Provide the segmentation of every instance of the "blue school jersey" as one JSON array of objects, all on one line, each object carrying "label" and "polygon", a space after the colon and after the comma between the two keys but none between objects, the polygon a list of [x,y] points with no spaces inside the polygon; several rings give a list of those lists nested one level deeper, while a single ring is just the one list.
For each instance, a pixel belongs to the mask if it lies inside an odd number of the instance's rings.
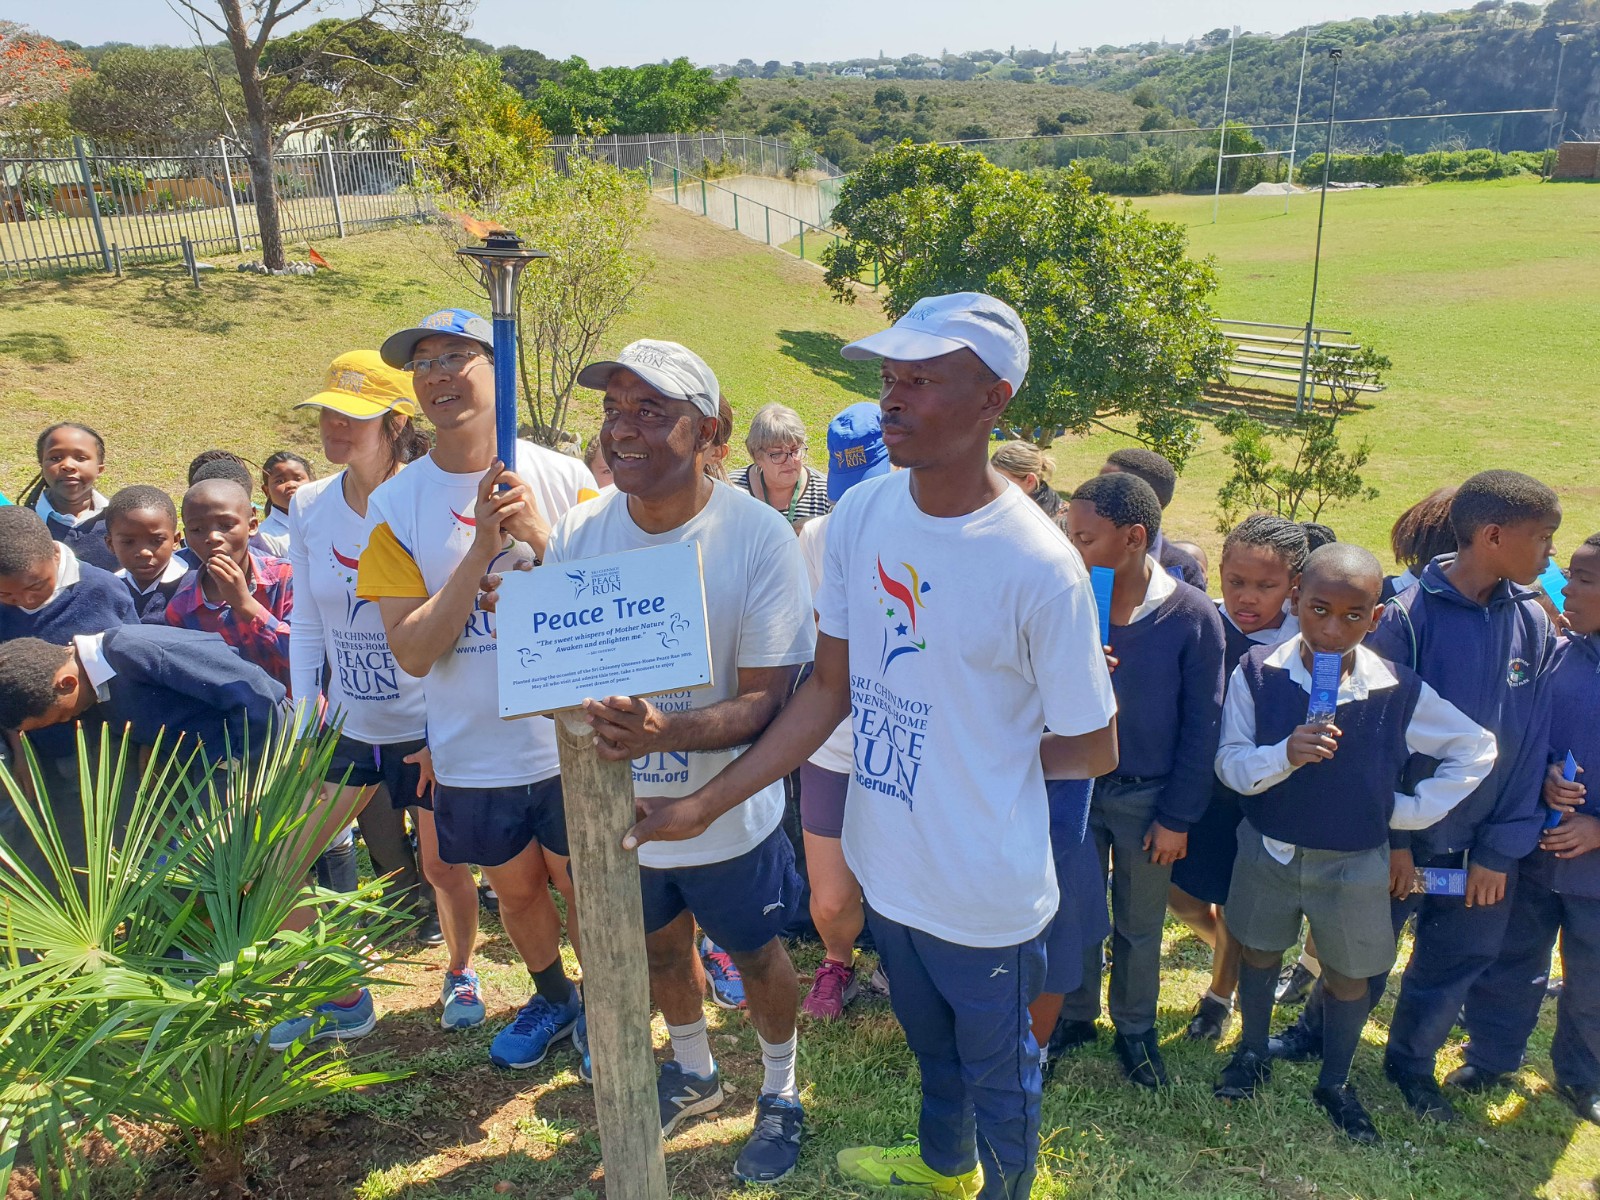
[{"label": "blue school jersey", "polygon": [[[1590,791],[1578,812],[1600,817],[1600,637],[1566,634],[1555,652],[1548,682],[1551,714],[1549,760],[1561,764],[1569,752],[1584,771],[1578,778]],[[1553,892],[1600,899],[1600,851],[1561,860],[1544,850],[1535,850],[1524,863],[1521,871],[1544,883]]]}]

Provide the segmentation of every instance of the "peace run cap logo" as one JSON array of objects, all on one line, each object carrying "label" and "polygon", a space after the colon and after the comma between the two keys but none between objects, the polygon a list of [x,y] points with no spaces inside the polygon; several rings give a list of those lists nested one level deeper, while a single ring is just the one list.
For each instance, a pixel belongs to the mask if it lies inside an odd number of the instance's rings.
[{"label": "peace run cap logo", "polygon": [[909,576],[906,582],[891,575],[879,557],[878,573],[881,595],[879,601],[884,607],[885,626],[880,669],[885,670],[897,657],[926,650],[926,639],[917,630],[918,610],[926,607],[923,597],[931,590],[931,585],[921,580],[915,567],[905,561],[899,564]]},{"label": "peace run cap logo", "polygon": [[342,354],[333,360],[326,373],[322,390],[309,399],[297,404],[296,408],[314,407],[333,411],[355,420],[371,420],[393,412],[411,417],[420,415],[410,374],[385,364],[377,351],[357,350]]},{"label": "peace run cap logo", "polygon": [[718,417],[720,387],[714,371],[697,355],[679,343],[642,338],[630,344],[615,359],[588,364],[578,375],[577,382],[581,387],[604,391],[613,373],[622,368],[630,371],[665,397],[690,402],[705,416]]}]

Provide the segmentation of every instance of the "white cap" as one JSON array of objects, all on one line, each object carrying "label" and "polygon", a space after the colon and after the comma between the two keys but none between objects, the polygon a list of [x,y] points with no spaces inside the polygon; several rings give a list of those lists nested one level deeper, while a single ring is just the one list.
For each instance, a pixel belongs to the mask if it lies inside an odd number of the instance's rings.
[{"label": "white cap", "polygon": [[970,349],[988,368],[1011,385],[1013,396],[1021,386],[1029,365],[1028,333],[1017,313],[1009,305],[984,293],[964,292],[921,299],[889,329],[842,347],[842,357],[854,360],[882,358],[898,361],[918,361],[938,357],[963,348]]},{"label": "white cap", "polygon": [[715,373],[699,356],[678,343],[658,340],[642,339],[629,344],[616,359],[592,363],[584,367],[577,377],[578,385],[595,390],[604,390],[612,374],[619,369],[625,369],[638,376],[664,396],[691,402],[706,416],[717,417],[720,389]]}]

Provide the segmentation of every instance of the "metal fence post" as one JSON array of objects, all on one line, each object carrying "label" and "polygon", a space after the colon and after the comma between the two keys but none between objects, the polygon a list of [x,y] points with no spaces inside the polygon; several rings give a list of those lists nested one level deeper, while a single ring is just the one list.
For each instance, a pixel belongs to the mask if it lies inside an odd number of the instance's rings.
[{"label": "metal fence post", "polygon": [[799,257],[803,262],[805,259],[805,222],[799,222]]},{"label": "metal fence post", "polygon": [[702,205],[702,215],[707,217],[708,213],[707,197],[706,182],[703,178],[701,181]]},{"label": "metal fence post", "polygon": [[772,241],[771,232],[771,220],[770,222],[771,209],[767,206],[763,206],[765,215],[766,239],[766,243],[770,246]]},{"label": "metal fence post", "polygon": [[738,193],[732,193],[733,217],[735,231],[739,231]]},{"label": "metal fence post", "polygon": [[105,270],[109,272],[113,271],[113,261],[99,209],[93,185],[93,177],[82,137],[74,137],[74,143],[80,168],[87,206],[91,215]]},{"label": "metal fence post", "polygon": [[245,246],[240,221],[235,190],[231,174],[231,167],[226,148],[226,139],[219,137],[218,144],[223,168],[224,184],[227,196],[233,233],[238,253],[244,254]]},{"label": "metal fence post", "polygon": [[324,152],[329,178],[329,187],[333,205],[337,236],[342,239],[346,236],[342,207],[336,178],[335,165],[331,143],[325,137],[324,142]]},{"label": "metal fence post", "polygon": [[678,206],[680,199],[680,193],[679,189],[680,179],[680,173],[678,167],[673,166],[673,180],[674,204]]}]

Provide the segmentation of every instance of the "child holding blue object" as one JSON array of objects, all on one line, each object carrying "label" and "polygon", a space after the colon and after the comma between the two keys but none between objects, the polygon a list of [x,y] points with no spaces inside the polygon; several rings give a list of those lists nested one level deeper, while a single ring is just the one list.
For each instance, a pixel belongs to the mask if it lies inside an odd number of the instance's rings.
[{"label": "child holding blue object", "polygon": [[[1237,849],[1237,829],[1242,815],[1239,795],[1214,778],[1210,803],[1202,817],[1190,829],[1186,856],[1174,864],[1168,907],[1213,949],[1211,983],[1185,1033],[1197,1040],[1220,1040],[1231,1017],[1239,970],[1239,945],[1230,935],[1222,907],[1227,901]],[[1229,678],[1246,652],[1259,645],[1276,646],[1299,631],[1298,619],[1289,612],[1289,598],[1309,551],[1303,527],[1280,516],[1260,512],[1248,518],[1226,536],[1220,562],[1223,599],[1218,604],[1225,636],[1224,671]]]},{"label": "child holding blue object", "polygon": [[[1222,619],[1205,593],[1168,575],[1149,552],[1162,521],[1158,497],[1144,480],[1128,472],[1097,475],[1076,490],[1068,507],[1069,538],[1087,566],[1114,569],[1109,641],[1119,716],[1120,761],[1115,773],[1096,780],[1089,820],[1102,870],[1110,861],[1113,939],[1109,1008],[1116,1030],[1115,1049],[1129,1081],[1149,1089],[1167,1081],[1154,1028],[1159,994],[1161,941],[1172,867],[1186,852],[1188,830],[1209,805],[1222,704],[1224,640]],[[1100,1008],[1101,953],[1098,944],[1085,949],[1082,984],[1065,999],[1057,1041],[1064,1046],[1093,1041]]]},{"label": "child holding blue object", "polygon": [[[1548,681],[1551,713],[1549,766],[1543,788],[1546,806],[1561,822],[1543,833],[1538,850],[1522,861],[1501,955],[1472,988],[1465,1007],[1470,1038],[1465,1054],[1466,1063],[1450,1080],[1467,1074],[1476,1091],[1491,1088],[1519,1066],[1541,1009],[1552,949],[1560,936],[1564,979],[1551,1054],[1558,1091],[1584,1120],[1600,1124],[1600,881],[1600,818],[1587,806],[1584,778],[1600,766],[1600,534],[1593,535],[1574,552],[1564,595],[1568,633],[1556,650]],[[1579,781],[1565,781],[1562,768],[1569,753],[1580,769]]]},{"label": "child holding blue object", "polygon": [[[1243,949],[1239,988],[1242,1024],[1240,1045],[1214,1089],[1219,1099],[1248,1100],[1271,1076],[1267,1038],[1282,953],[1299,939],[1302,917],[1310,924],[1322,960],[1324,1058],[1313,1098],[1340,1131],[1360,1143],[1376,1143],[1378,1131],[1348,1083],[1349,1068],[1368,1013],[1369,979],[1386,974],[1396,956],[1389,906],[1388,830],[1429,827],[1467,797],[1487,775],[1496,757],[1493,738],[1406,668],[1385,661],[1360,643],[1379,620],[1382,571],[1375,557],[1361,548],[1335,542],[1310,554],[1293,597],[1301,633],[1276,647],[1257,646],[1244,655],[1230,682],[1216,772],[1242,799],[1236,858],[1226,909],[1229,926]],[[1412,755],[1433,755],[1440,767],[1407,795],[1401,780]],[[1322,679],[1323,658],[1334,670]]]}]

